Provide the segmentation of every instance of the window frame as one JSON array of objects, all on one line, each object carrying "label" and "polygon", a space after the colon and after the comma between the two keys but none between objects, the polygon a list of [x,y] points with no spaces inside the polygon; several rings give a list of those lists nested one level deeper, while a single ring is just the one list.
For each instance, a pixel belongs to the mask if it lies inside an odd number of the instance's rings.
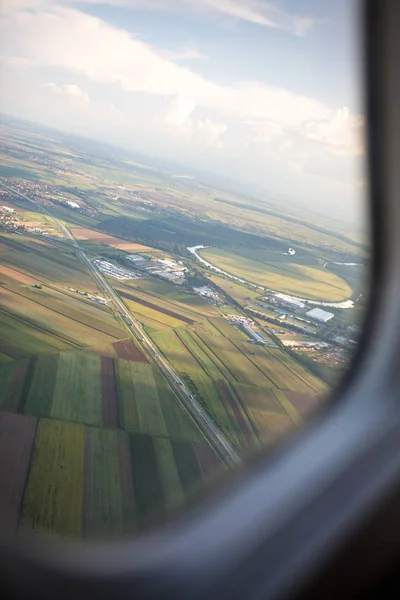
[{"label": "window frame", "polygon": [[[383,503],[390,501],[400,486],[400,377],[400,202],[395,201],[400,189],[400,170],[395,162],[400,155],[400,76],[396,56],[400,56],[400,3],[395,0],[368,0],[363,3],[365,81],[368,119],[368,153],[373,251],[370,301],[360,342],[350,370],[333,402],[303,429],[291,435],[265,456],[259,457],[209,497],[172,522],[136,539],[98,544],[90,543],[62,546],[52,544],[2,540],[0,548],[0,571],[3,583],[14,597],[69,598],[73,597],[166,599],[171,598],[205,598],[250,599],[300,596],[315,581],[324,582],[323,574],[329,566],[331,586],[339,585],[339,577],[335,580],[334,560],[344,568],[338,556],[378,512]],[[390,556],[377,573],[362,568],[352,579],[356,590],[369,585],[393,557],[400,542],[392,541]]]}]

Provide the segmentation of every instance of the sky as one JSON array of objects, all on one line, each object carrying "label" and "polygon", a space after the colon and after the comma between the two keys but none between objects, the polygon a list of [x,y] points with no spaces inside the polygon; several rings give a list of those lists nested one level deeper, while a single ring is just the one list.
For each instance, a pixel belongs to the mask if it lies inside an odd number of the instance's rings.
[{"label": "sky", "polygon": [[356,0],[0,0],[0,111],[176,163],[184,167],[219,175],[246,186],[252,194],[267,198],[270,191],[312,210],[360,224],[364,219],[365,200],[363,122]]}]

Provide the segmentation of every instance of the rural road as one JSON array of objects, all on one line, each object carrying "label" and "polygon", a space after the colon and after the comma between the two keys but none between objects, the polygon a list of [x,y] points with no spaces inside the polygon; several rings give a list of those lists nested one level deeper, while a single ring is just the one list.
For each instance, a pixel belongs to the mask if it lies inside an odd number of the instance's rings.
[{"label": "rural road", "polygon": [[45,207],[38,202],[0,182],[1,186],[11,192],[36,205],[42,213],[46,214],[52,218],[64,235],[71,242],[76,254],[89,270],[102,291],[113,303],[124,320],[137,335],[133,337],[136,344],[143,346],[165,375],[178,397],[181,403],[203,434],[226,464],[231,467],[237,467],[242,463],[238,454],[202,406],[198,402],[182,380],[171,367],[157,348],[150,339],[122,301],[117,293],[96,265],[92,263],[69,229]]}]

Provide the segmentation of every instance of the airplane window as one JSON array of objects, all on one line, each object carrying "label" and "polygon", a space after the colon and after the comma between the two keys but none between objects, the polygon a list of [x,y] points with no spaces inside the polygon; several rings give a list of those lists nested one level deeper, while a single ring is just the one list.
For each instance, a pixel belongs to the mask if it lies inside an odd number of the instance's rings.
[{"label": "airplane window", "polygon": [[146,0],[118,1],[108,0],[3,0],[1,5],[0,276],[0,527],[2,534],[21,538],[32,533],[74,539],[111,539],[135,534],[184,510],[202,494],[298,428],[326,406],[349,367],[361,331],[367,298],[370,254],[366,191],[357,2],[345,0],[241,0]]}]

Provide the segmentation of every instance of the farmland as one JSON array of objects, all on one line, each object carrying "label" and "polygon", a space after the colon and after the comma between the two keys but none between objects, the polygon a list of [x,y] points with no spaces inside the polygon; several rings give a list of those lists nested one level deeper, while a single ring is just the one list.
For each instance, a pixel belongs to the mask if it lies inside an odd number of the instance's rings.
[{"label": "farmland", "polygon": [[[174,331],[153,333],[153,339],[163,353],[188,382],[194,392],[229,438],[245,452],[259,443],[275,439],[282,430],[298,426],[301,422],[298,412],[291,400],[302,394],[304,398],[310,398],[309,405],[310,409],[315,405],[316,397],[322,397],[326,392],[326,386],[281,349],[249,345],[243,332],[235,329],[225,319],[212,319],[207,323],[201,323],[187,329],[179,328]],[[267,417],[263,416],[261,399],[265,396],[266,407],[270,396],[272,403],[280,410],[268,411]],[[254,412],[252,408],[251,393],[261,407]],[[244,394],[239,390],[248,390]]]},{"label": "farmland", "polygon": [[51,246],[44,246],[35,241],[30,241],[20,236],[17,241],[12,236],[0,235],[0,248],[2,252],[3,267],[0,271],[0,319],[2,334],[0,344],[0,352],[11,359],[32,356],[39,353],[54,352],[78,347],[95,346],[116,341],[126,335],[107,307],[94,304],[84,295],[79,295],[70,291],[71,286],[81,286],[82,293],[96,293],[97,289],[83,270],[76,258]]},{"label": "farmland", "polygon": [[[189,406],[180,385],[242,458],[276,442],[282,434],[301,426],[312,412],[323,406],[329,390],[308,358],[301,361],[283,345],[292,322],[278,322],[278,334],[256,315],[252,325],[261,332],[265,343],[256,343],[241,327],[228,321],[231,314],[247,318],[265,302],[262,291],[206,269],[187,249],[197,243],[209,246],[200,251],[204,258],[229,273],[256,284],[309,299],[338,301],[365,292],[362,266],[350,271],[342,263],[364,261],[368,251],[356,236],[317,218],[306,219],[263,201],[215,189],[196,181],[176,178],[121,151],[110,159],[110,149],[49,133],[15,122],[4,126],[4,139],[1,202],[12,210],[0,215],[0,482],[8,492],[1,499],[10,518],[4,528],[13,535],[34,532],[73,538],[104,539],[135,533],[183,508],[201,488],[226,468],[184,408]],[[55,214],[72,233],[89,262],[101,256],[134,270],[129,253],[179,262],[185,270],[185,281],[177,286],[138,268],[138,278],[120,280],[107,275],[106,280],[134,320],[117,309],[117,303],[45,212]],[[352,318],[334,307],[335,321],[345,328]],[[180,379],[176,384],[162,367],[164,358]],[[322,332],[316,323],[308,324],[314,336]],[[35,200],[35,206],[13,192],[10,188]],[[296,256],[285,255],[289,245],[296,247]],[[79,209],[72,209],[68,202],[78,203]],[[276,314],[271,306],[266,317]],[[363,312],[359,304],[353,312]]]},{"label": "farmland", "polygon": [[215,248],[209,248],[201,251],[201,256],[213,265],[231,274],[267,288],[294,295],[307,298],[326,301],[341,301],[349,298],[352,293],[350,286],[341,278],[327,270],[315,265],[311,266],[290,260],[282,260],[282,255],[269,253],[264,260],[264,255],[258,252],[254,252],[247,256],[242,255]]},{"label": "farmland", "polygon": [[32,464],[22,506],[20,526],[23,532],[34,531],[49,533],[54,530],[60,534],[75,537],[81,533],[84,462],[84,429],[82,425],[52,421],[44,419],[39,423],[33,451]]},{"label": "farmland", "polygon": [[[147,363],[108,357],[80,351],[52,355],[43,355],[34,360],[3,363],[0,367],[0,378],[8,392],[12,385],[12,379],[22,368],[34,370],[26,391],[26,415],[0,411],[0,447],[10,447],[10,451],[0,456],[0,477],[4,482],[15,481],[15,490],[7,501],[13,516],[6,529],[26,534],[30,531],[74,537],[104,538],[126,534],[146,526],[155,515],[167,514],[183,506],[194,490],[221,468],[221,464],[184,411],[179,406],[174,395],[160,375]],[[21,412],[21,405],[15,402],[14,413]],[[11,445],[9,435],[15,436]],[[44,379],[47,372],[50,376],[49,380]]]}]

